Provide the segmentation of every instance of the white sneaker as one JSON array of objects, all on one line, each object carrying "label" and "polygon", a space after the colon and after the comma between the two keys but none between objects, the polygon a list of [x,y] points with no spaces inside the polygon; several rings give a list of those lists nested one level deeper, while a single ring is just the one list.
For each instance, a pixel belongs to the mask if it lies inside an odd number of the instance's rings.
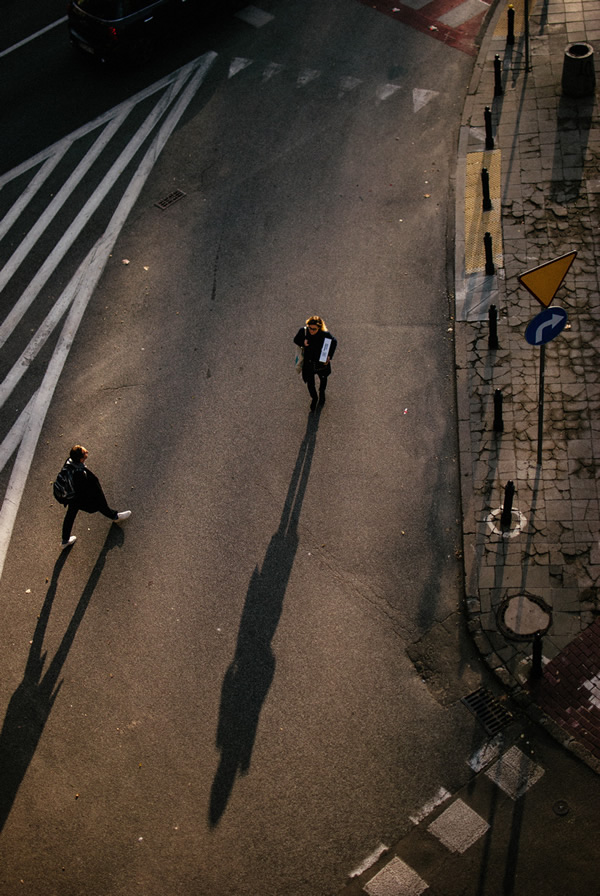
[{"label": "white sneaker", "polygon": [[120,512],[117,514],[117,518],[114,522],[119,522],[123,521],[127,519],[131,516],[131,511],[129,510],[125,510],[127,511]]},{"label": "white sneaker", "polygon": [[61,546],[63,550],[73,545],[76,540],[76,536],[73,535],[72,534],[67,542],[62,542]]}]

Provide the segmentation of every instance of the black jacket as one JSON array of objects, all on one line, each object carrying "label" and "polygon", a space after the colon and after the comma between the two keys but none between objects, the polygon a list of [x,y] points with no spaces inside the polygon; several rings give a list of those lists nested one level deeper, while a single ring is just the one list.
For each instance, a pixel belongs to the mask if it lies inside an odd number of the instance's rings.
[{"label": "black jacket", "polygon": [[[313,335],[308,331],[307,327],[302,327],[295,336],[293,341],[297,345],[304,348],[304,367],[310,367],[315,371],[325,366],[320,363],[320,357],[323,346],[323,343],[326,338],[331,338],[331,343],[328,354],[329,358],[333,358],[337,345],[337,341],[330,331],[319,331]],[[305,340],[308,340],[308,346],[304,345]]]},{"label": "black jacket", "polygon": [[84,463],[76,463],[69,459],[65,462],[73,468],[73,478],[75,493],[75,497],[73,501],[79,508],[88,512],[96,512],[102,503],[103,493],[98,477],[85,467]]}]

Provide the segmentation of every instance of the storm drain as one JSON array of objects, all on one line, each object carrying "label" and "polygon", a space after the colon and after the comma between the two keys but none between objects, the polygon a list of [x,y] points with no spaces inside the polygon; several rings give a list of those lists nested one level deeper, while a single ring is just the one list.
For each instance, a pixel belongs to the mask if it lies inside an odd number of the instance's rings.
[{"label": "storm drain", "polygon": [[155,203],[155,206],[163,210],[167,208],[186,195],[185,192],[178,189],[172,192],[165,197],[161,200]]},{"label": "storm drain", "polygon": [[512,719],[511,713],[503,707],[487,689],[483,688],[479,688],[467,697],[462,698],[461,702],[475,715],[484,728],[487,734],[491,736],[496,734],[509,724]]}]

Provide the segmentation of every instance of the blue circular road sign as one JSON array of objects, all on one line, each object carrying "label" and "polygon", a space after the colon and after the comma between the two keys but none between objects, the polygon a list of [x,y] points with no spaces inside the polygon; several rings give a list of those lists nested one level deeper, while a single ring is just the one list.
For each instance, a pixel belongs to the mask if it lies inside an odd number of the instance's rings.
[{"label": "blue circular road sign", "polygon": [[525,334],[526,341],[533,346],[545,344],[555,338],[563,329],[567,322],[567,314],[565,310],[558,307],[546,309],[536,316],[528,325]]}]

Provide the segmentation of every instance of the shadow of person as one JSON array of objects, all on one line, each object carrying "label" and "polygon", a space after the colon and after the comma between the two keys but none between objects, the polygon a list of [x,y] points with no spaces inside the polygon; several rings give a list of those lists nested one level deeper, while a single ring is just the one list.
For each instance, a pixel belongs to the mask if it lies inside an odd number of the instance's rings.
[{"label": "shadow of person", "polygon": [[248,773],[261,710],[274,676],[275,660],[271,646],[281,614],[286,591],[298,545],[297,529],[315,447],[319,416],[310,414],[286,497],[278,530],[271,538],[261,568],[256,567],[251,577],[241,618],[235,654],[223,680],[216,744],[221,754],[220,763],[212,784],[209,811],[209,825],[214,828],[219,822],[226,808],[236,777]]},{"label": "shadow of person", "polygon": [[9,703],[0,734],[0,831],[2,830],[10,812],[20,786],[35,752],[62,684],[59,678],[77,632],[101,575],[109,551],[122,545],[124,537],[121,529],[117,526],[111,526],[97,560],[54,657],[43,673],[47,652],[43,651],[43,643],[57,589],[59,577],[69,554],[63,550],[56,562],[45,599],[35,629],[22,681],[16,689]]}]

